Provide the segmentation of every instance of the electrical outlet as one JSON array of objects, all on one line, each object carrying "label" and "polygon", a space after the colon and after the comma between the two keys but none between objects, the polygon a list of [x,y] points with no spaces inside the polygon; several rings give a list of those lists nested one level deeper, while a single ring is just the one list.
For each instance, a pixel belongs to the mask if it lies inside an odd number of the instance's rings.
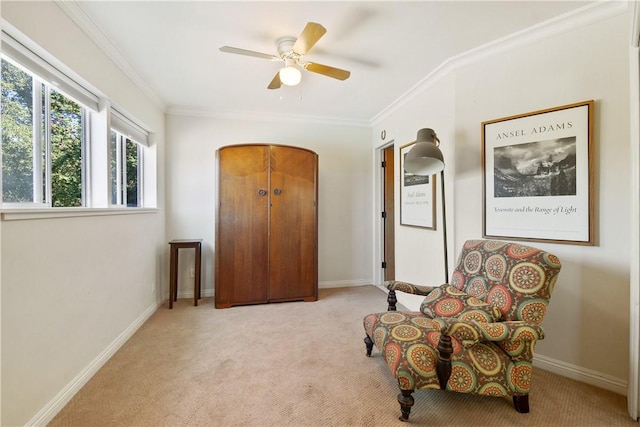
[{"label": "electrical outlet", "polygon": [[190,271],[190,277],[193,278],[195,277],[195,268],[191,268]]}]

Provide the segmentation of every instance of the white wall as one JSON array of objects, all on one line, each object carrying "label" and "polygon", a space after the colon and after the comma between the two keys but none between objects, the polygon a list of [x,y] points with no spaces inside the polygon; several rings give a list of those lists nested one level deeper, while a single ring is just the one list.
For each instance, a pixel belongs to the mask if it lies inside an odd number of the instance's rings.
[{"label": "white wall", "polygon": [[[163,113],[51,2],[2,2],[2,18],[26,34],[117,103],[153,129],[158,171],[158,213],[121,216],[2,221],[0,238],[2,295],[1,303],[2,425],[22,425],[30,421],[45,422],[83,382],[83,376],[102,362],[101,358],[167,297],[167,242],[174,238],[204,238],[203,281],[205,295],[213,290],[215,150],[223,145],[252,142],[266,142],[301,146],[318,152],[320,160],[319,247],[319,278],[321,287],[368,283],[374,280],[374,231],[379,213],[376,207],[374,148],[383,144],[376,137],[384,129],[397,148],[415,139],[418,128],[433,127],[438,133],[446,159],[450,265],[463,240],[482,237],[482,188],[480,154],[480,123],[486,120],[589,99],[596,99],[595,160],[597,243],[594,247],[540,244],[560,256],[564,265],[545,323],[547,338],[538,345],[538,353],[548,360],[610,380],[615,385],[626,383],[628,367],[629,221],[628,109],[627,16],[618,16],[485,57],[451,69],[375,123],[374,129],[328,123],[196,117],[176,114],[167,117],[165,137]],[[399,226],[399,196],[396,196],[396,219],[397,278],[422,283],[442,283],[440,197],[437,232]],[[181,293],[190,294],[192,287],[188,272],[191,259],[188,253],[181,261]],[[167,164],[165,190],[165,139]],[[158,297],[150,288],[156,282]]]},{"label": "white wall", "polygon": [[[538,352],[548,357],[611,376],[626,382],[628,374],[630,238],[630,203],[631,185],[629,139],[629,72],[628,51],[629,37],[627,16],[621,15],[544,40],[468,66],[457,74],[458,107],[456,114],[463,145],[477,139],[477,123],[483,120],[591,99],[595,99],[593,152],[596,235],[596,245],[591,247],[564,245],[538,245],[559,256],[563,263],[563,269],[545,321],[548,337],[538,345]],[[478,171],[463,177],[458,196],[481,212],[481,192],[474,192],[469,181],[479,182],[481,176]],[[468,235],[480,229],[480,216],[456,218],[459,236]],[[478,100],[475,104],[465,103],[466,99]],[[544,62],[530,59],[544,57]],[[460,150],[457,156],[469,155]]]},{"label": "white wall", "polygon": [[70,68],[154,131],[152,153],[156,157],[159,180],[151,185],[157,189],[159,212],[133,215],[101,216],[3,221],[0,239],[2,298],[1,305],[2,371],[2,425],[23,425],[29,422],[46,423],[87,379],[145,318],[155,311],[158,303],[157,290],[152,285],[159,287],[166,248],[164,207],[164,115],[80,30],[54,2],[2,2],[2,18]]},{"label": "white wall", "polygon": [[[624,393],[628,377],[630,210],[629,112],[628,15],[619,14],[587,25],[568,26],[561,34],[526,43],[513,49],[481,55],[465,65],[452,66],[444,76],[376,123],[374,135],[381,129],[394,129],[400,145],[415,139],[415,131],[422,127],[433,127],[439,135],[447,164],[447,197],[452,192],[454,211],[449,227],[454,234],[451,250],[456,255],[465,239],[482,238],[482,176],[480,123],[484,121],[591,99],[595,99],[594,162],[596,246],[583,246],[542,243],[533,244],[559,256],[564,265],[544,323],[547,337],[537,345],[537,353],[546,363],[545,367],[558,370],[565,374],[577,371],[583,380],[590,376],[615,391]],[[442,258],[441,241],[437,233],[396,226],[397,278],[427,284],[440,284]],[[449,96],[453,105],[441,100]],[[413,264],[416,256],[422,261]]]},{"label": "white wall", "polygon": [[[372,217],[371,213],[372,155],[370,148],[370,129],[365,127],[319,123],[273,120],[269,122],[255,119],[221,119],[173,114],[167,116],[168,163],[167,168],[167,238],[203,238],[203,295],[213,295],[215,226],[215,151],[222,146],[245,143],[270,143],[297,146],[314,150],[319,157],[319,286],[324,287],[371,283]],[[189,276],[189,270],[193,264],[193,255],[187,250],[180,258],[179,295],[188,296],[193,295],[193,280]]]}]

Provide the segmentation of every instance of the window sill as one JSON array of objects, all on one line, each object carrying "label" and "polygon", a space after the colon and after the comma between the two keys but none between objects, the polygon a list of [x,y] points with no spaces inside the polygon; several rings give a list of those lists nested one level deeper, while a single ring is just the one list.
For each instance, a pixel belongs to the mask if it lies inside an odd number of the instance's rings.
[{"label": "window sill", "polygon": [[35,208],[33,209],[4,209],[0,211],[1,215],[2,221],[39,219],[62,218],[78,217],[101,216],[141,214],[154,214],[160,211],[158,208]]}]

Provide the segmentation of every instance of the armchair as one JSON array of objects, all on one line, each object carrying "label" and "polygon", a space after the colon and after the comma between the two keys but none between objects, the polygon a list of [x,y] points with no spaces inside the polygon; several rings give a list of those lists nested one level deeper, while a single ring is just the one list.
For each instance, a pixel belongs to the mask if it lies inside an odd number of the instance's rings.
[{"label": "armchair", "polygon": [[[437,389],[493,396],[512,396],[515,409],[522,413],[529,412],[528,396],[530,391],[533,355],[536,341],[545,338],[541,325],[561,267],[559,259],[550,253],[526,245],[492,240],[467,240],[463,247],[450,283],[437,287],[420,286],[398,281],[387,282],[389,308],[387,312],[369,314],[364,319],[366,353],[370,357],[374,345],[380,350],[400,389],[398,400],[401,410],[400,420],[407,421],[414,402],[412,394],[416,389]],[[419,312],[396,312],[396,290],[425,296]]]}]

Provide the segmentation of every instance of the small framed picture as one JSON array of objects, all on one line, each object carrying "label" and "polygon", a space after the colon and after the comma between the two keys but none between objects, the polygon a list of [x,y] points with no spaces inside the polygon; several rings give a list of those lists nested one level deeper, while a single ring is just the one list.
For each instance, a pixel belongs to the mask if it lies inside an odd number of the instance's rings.
[{"label": "small framed picture", "polygon": [[489,238],[541,241],[572,244],[594,245],[592,146],[593,118],[593,100],[482,122],[483,192],[483,236]]},{"label": "small framed picture", "polygon": [[400,224],[403,225],[419,227],[436,230],[435,201],[436,175],[427,176],[415,175],[404,170],[404,161],[407,154],[413,146],[415,142],[400,147]]}]

